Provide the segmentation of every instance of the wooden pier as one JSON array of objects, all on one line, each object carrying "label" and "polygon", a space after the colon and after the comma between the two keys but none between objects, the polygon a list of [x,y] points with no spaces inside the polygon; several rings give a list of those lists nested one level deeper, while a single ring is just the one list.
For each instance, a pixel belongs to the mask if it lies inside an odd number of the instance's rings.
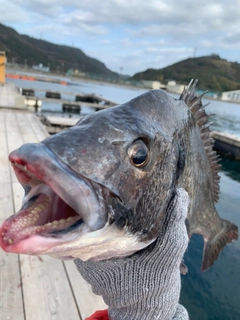
[{"label": "wooden pier", "polygon": [[[8,254],[0,249],[0,320],[84,320],[87,316],[91,315],[94,311],[107,308],[101,297],[95,296],[92,292],[90,287],[81,277],[72,261],[64,262],[45,256],[38,257],[12,254]],[[0,224],[9,216],[13,214],[19,210],[23,196],[23,190],[21,186],[18,182],[8,161],[8,154],[13,150],[19,147],[24,143],[33,142],[38,142],[44,139],[48,134],[38,118],[33,114],[15,111],[4,111],[0,109]]]}]

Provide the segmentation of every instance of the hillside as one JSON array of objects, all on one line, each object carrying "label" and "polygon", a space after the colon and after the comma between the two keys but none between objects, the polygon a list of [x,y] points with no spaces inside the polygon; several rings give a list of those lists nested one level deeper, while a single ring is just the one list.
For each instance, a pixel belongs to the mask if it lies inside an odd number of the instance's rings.
[{"label": "hillside", "polygon": [[103,63],[96,59],[87,56],[79,49],[62,45],[58,45],[42,40],[35,39],[25,35],[21,35],[11,28],[0,24],[0,51],[5,51],[9,62],[15,61],[15,63],[22,64],[26,63],[30,66],[41,63],[45,66],[50,66],[51,70],[62,70],[66,71],[72,68],[83,72],[95,74],[112,78],[120,77],[117,73],[113,72],[106,67]]},{"label": "hillside", "polygon": [[195,78],[199,79],[199,83],[198,88],[205,90],[209,90],[217,92],[220,92],[233,90],[240,89],[240,64],[236,62],[228,62],[227,60],[221,59],[218,55],[212,54],[214,55],[187,59],[162,69],[149,69],[143,72],[135,74],[132,78],[134,80],[157,80],[163,83],[167,83],[167,81],[176,79],[177,83],[187,84],[191,78]]}]

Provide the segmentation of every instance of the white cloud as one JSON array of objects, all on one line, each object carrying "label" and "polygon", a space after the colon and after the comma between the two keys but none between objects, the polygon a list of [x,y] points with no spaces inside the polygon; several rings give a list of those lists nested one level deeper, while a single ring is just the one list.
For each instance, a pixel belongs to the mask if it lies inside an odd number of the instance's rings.
[{"label": "white cloud", "polygon": [[7,24],[25,21],[27,22],[31,19],[28,15],[25,9],[17,6],[13,3],[9,1],[6,1],[0,0],[1,13],[0,18],[0,23]]},{"label": "white cloud", "polygon": [[42,34],[44,39],[58,43],[70,45],[74,42],[78,46],[85,52],[101,60],[108,66],[118,71],[120,65],[124,66],[126,73],[141,71],[143,67],[151,67],[158,68],[192,55],[194,48],[197,47],[197,53],[209,54],[213,52],[221,54],[221,50],[232,59],[239,59],[236,49],[240,49],[240,10],[240,0],[221,1],[217,0],[202,0],[201,3],[190,0],[167,0],[150,0],[146,1],[132,0],[108,0],[100,2],[96,0],[50,0],[0,0],[2,14],[0,18],[0,22],[15,27],[18,32],[37,37]]}]

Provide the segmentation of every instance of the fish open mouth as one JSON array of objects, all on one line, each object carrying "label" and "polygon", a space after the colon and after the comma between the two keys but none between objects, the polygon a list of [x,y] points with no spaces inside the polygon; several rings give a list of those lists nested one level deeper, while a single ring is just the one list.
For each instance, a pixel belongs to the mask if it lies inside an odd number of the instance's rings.
[{"label": "fish open mouth", "polygon": [[33,196],[25,203],[20,211],[15,215],[6,220],[2,232],[2,239],[5,246],[16,244],[23,240],[36,234],[40,234],[46,237],[57,237],[58,234],[63,233],[67,233],[79,227],[84,222],[76,211],[75,211],[67,204],[55,193],[51,189],[47,190],[47,186],[43,186],[45,193],[39,193]]},{"label": "fish open mouth", "polygon": [[60,259],[72,258],[70,251],[66,247],[87,233],[101,229],[107,223],[107,215],[102,195],[103,187],[94,185],[87,179],[81,176],[59,160],[55,154],[45,144],[27,144],[17,150],[11,153],[9,157],[17,178],[25,190],[25,194],[22,207],[19,212],[7,219],[0,228],[0,245],[5,251],[10,252],[32,254],[48,254],[52,252]]}]

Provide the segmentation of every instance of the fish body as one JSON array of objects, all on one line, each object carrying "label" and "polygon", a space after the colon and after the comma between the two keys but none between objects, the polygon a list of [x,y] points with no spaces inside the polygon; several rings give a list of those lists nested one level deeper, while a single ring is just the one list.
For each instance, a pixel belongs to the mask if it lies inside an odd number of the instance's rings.
[{"label": "fish body", "polygon": [[25,144],[19,149],[11,153],[9,157],[19,181],[26,190],[22,208],[17,214],[7,219],[0,228],[0,245],[5,251],[37,255],[46,254],[62,259],[100,260],[128,256],[152,243],[159,236],[164,216],[177,188],[184,188],[189,196],[188,218],[186,222],[190,236],[194,233],[202,234],[205,243],[202,266],[202,271],[211,266],[225,245],[238,237],[237,226],[219,217],[215,207],[219,192],[218,160],[216,154],[212,149],[208,120],[200,97],[195,97],[194,90],[196,83],[192,81],[177,101],[163,90],[150,91],[124,104],[101,111],[81,118],[74,127],[46,139],[38,144]]}]

